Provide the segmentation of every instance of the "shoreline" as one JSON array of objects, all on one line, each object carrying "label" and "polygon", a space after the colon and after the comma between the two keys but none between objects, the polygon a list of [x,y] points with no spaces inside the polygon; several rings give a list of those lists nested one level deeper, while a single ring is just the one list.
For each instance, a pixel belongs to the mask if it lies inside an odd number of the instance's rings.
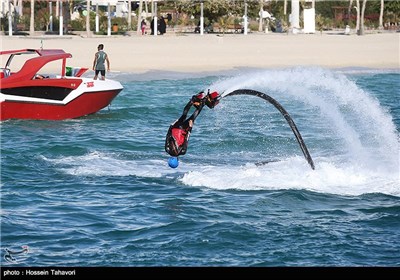
[{"label": "shoreline", "polygon": [[[103,43],[110,59],[111,67],[111,72],[125,72],[138,74],[157,71],[168,71],[182,73],[214,72],[247,68],[265,69],[272,68],[287,68],[299,66],[312,66],[335,69],[340,68],[399,69],[400,65],[400,33],[388,33],[368,34],[363,36],[336,34],[296,34],[257,33],[248,35],[236,34],[206,34],[202,36],[197,34],[171,34],[160,36],[141,35],[123,36],[119,35],[86,37],[75,36],[61,37],[47,35],[36,37],[1,36],[1,50],[33,48],[56,48],[61,49],[72,54],[72,58],[68,60],[70,66],[91,68],[98,43]],[[6,62],[2,61],[2,67]]]},{"label": "shoreline", "polygon": [[[296,68],[301,68],[305,70],[312,68],[316,70],[324,69],[338,73],[346,74],[377,74],[386,73],[400,74],[400,69],[396,68],[374,68],[352,67],[348,67],[330,68],[318,66],[290,66],[292,67],[268,68],[235,68],[216,71],[178,72],[163,70],[149,70],[149,71],[140,73],[136,72],[128,72],[112,71],[107,73],[107,78],[120,81],[120,82],[133,81],[166,80],[193,79],[208,77],[221,77],[219,78],[249,74],[256,74],[261,72],[278,71],[289,71],[296,70]],[[94,77],[94,71],[90,70],[83,74],[83,77]]]}]

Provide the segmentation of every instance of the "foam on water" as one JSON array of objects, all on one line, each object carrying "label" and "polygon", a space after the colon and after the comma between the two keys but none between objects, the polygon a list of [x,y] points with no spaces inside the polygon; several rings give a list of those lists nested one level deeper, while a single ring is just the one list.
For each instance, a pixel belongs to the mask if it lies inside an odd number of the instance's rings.
[{"label": "foam on water", "polygon": [[399,180],[398,175],[392,172],[374,171],[366,170],[363,166],[354,164],[340,165],[327,161],[323,158],[314,159],[318,163],[318,167],[315,171],[310,168],[303,158],[299,157],[288,158],[281,161],[268,163],[260,166],[250,163],[241,166],[233,165],[207,165],[188,162],[183,162],[178,173],[168,167],[164,160],[128,160],[119,158],[118,155],[93,152],[83,156],[66,157],[55,159],[42,158],[52,163],[61,171],[67,174],[77,176],[135,176],[147,178],[158,178],[171,175],[179,176],[179,180],[185,185],[197,187],[205,187],[222,190],[234,189],[247,191],[254,190],[303,189],[317,192],[344,195],[359,195],[369,193],[382,193],[396,196],[400,196]]},{"label": "foam on water", "polygon": [[[129,160],[121,158],[118,154],[94,151],[81,156],[69,156],[52,159],[42,156],[43,160],[50,162],[55,165],[55,167],[66,174],[80,176],[135,176],[151,178],[157,178],[169,173],[174,173],[168,165],[160,160],[140,160],[142,159]],[[160,168],[161,164],[165,165],[164,168]],[[154,169],[156,165],[158,169]]]},{"label": "foam on water", "polygon": [[398,175],[388,172],[370,172],[361,167],[353,165],[345,166],[338,166],[334,163],[323,161],[324,159],[317,158],[316,160],[319,164],[317,170],[311,170],[301,157],[287,159],[279,162],[272,162],[262,166],[257,166],[253,164],[248,164],[241,166],[198,166],[195,171],[191,171],[185,174],[181,180],[184,184],[192,186],[206,187],[223,190],[231,189],[242,190],[266,190],[289,189],[304,189],[317,192],[344,195],[359,195],[369,193],[382,193],[396,196],[400,196],[400,190],[399,186]]}]

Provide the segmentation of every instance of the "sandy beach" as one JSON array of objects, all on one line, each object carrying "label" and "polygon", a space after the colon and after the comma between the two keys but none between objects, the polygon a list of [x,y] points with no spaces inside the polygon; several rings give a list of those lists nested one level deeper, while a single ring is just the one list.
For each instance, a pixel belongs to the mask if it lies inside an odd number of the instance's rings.
[{"label": "sandy beach", "polygon": [[26,36],[1,36],[1,50],[32,48],[60,48],[72,54],[73,58],[69,60],[70,66],[92,67],[93,60],[98,44],[103,43],[110,59],[111,65],[111,71],[142,73],[153,70],[185,72],[197,72],[226,70],[245,67],[254,68],[270,68],[300,66],[318,66],[332,68],[352,67],[383,68],[399,69],[400,33],[367,34],[363,36],[336,34],[296,34],[255,33],[247,35],[237,34],[227,34],[223,35],[209,34],[202,35],[196,34],[169,34],[162,36],[140,36],[135,34],[130,36],[99,36],[87,38],[82,36]]}]

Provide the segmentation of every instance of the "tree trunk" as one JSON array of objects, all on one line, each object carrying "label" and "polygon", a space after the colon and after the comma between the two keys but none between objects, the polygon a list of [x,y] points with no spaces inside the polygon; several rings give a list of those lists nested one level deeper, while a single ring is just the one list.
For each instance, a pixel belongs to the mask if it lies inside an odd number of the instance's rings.
[{"label": "tree trunk", "polygon": [[361,14],[360,29],[360,34],[358,35],[364,35],[364,21],[365,9],[367,0],[363,0],[363,4]]},{"label": "tree trunk", "polygon": [[383,30],[383,20],[384,4],[384,0],[381,0],[380,11],[379,21],[379,25],[378,29],[381,30]]},{"label": "tree trunk", "polygon": [[31,10],[30,19],[30,34],[31,36],[34,35],[35,32],[34,27],[34,0],[31,0],[31,4],[30,6]]},{"label": "tree trunk", "polygon": [[90,0],[85,1],[87,2],[87,7],[86,24],[86,29],[87,37],[91,37],[90,26]]},{"label": "tree trunk", "polygon": [[138,11],[137,14],[137,34],[140,35],[141,33],[141,21],[142,21],[141,17],[142,11],[143,2],[144,1],[140,0],[139,5]]},{"label": "tree trunk", "polygon": [[128,3],[128,15],[127,19],[128,23],[128,31],[131,31],[132,27],[132,15],[131,17],[132,11],[131,0],[129,0]]},{"label": "tree trunk", "polygon": [[359,0],[356,0],[356,9],[357,13],[356,24],[356,31],[359,36],[360,34],[360,5]]},{"label": "tree trunk", "polygon": [[347,24],[350,25],[351,20],[352,8],[353,0],[349,0],[348,13],[347,11],[348,17]]},{"label": "tree trunk", "polygon": [[284,0],[284,15],[288,14],[287,13],[287,0]]},{"label": "tree trunk", "polygon": [[258,31],[261,32],[263,31],[263,16],[262,18],[263,14],[262,16],[263,8],[263,0],[260,0],[259,3],[260,8],[259,11],[260,9],[259,13],[260,15],[259,22],[259,26]]},{"label": "tree trunk", "polygon": [[18,0],[18,13],[20,17],[23,16],[23,5],[22,0]]}]

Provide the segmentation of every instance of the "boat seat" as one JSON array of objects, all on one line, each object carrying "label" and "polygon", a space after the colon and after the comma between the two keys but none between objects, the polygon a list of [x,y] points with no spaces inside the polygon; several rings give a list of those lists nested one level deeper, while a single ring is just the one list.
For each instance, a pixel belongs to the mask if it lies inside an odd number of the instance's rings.
[{"label": "boat seat", "polygon": [[51,78],[47,75],[39,74],[36,74],[34,77],[35,80],[41,80]]}]

